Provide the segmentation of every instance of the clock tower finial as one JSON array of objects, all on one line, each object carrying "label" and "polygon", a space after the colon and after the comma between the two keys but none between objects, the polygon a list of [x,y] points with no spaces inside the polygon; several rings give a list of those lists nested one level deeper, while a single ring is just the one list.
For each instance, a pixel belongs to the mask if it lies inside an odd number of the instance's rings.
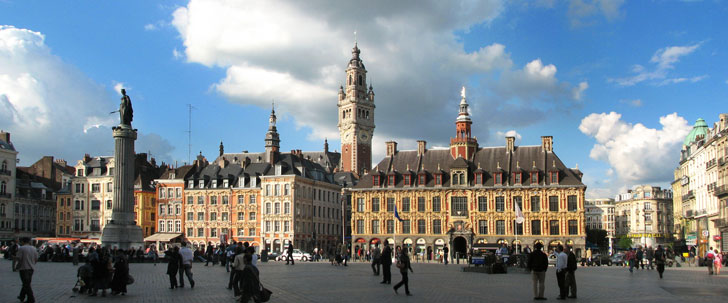
[{"label": "clock tower finial", "polygon": [[361,52],[356,41],[352,51],[352,56],[348,64],[346,71],[345,85],[340,88],[338,96],[339,120],[338,126],[341,138],[341,170],[351,172],[360,176],[371,168],[371,143],[375,126],[374,121],[374,92],[371,86],[367,89],[367,71],[360,56]]}]

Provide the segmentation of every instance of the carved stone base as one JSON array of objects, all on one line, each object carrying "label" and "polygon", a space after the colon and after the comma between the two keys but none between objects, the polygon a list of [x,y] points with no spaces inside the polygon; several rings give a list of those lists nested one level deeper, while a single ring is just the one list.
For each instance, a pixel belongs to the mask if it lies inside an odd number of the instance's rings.
[{"label": "carved stone base", "polygon": [[112,222],[104,227],[101,240],[103,246],[111,248],[115,247],[126,250],[131,247],[138,248],[144,246],[144,241],[142,229],[138,225],[122,224],[116,224]]}]

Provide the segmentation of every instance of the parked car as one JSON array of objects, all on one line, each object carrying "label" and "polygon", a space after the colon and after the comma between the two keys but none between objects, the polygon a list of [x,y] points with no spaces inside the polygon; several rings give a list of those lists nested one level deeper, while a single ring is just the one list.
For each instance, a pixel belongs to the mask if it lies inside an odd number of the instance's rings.
[{"label": "parked car", "polygon": [[556,266],[557,258],[557,257],[555,253],[553,253],[548,256],[548,264],[551,265]]},{"label": "parked car", "polygon": [[[292,255],[294,260],[299,261],[307,261],[312,260],[312,258],[311,254],[302,251],[298,249],[294,249]],[[287,258],[287,251],[286,253],[285,251],[280,253],[276,258],[277,261],[285,261]]]},{"label": "parked car", "polygon": [[611,264],[619,266],[621,266],[625,265],[624,254],[625,253],[615,253],[611,258]]},{"label": "parked car", "polygon": [[279,252],[269,252],[267,255],[268,260],[274,260],[278,261],[280,254]]},{"label": "parked car", "polygon": [[609,255],[597,253],[593,255],[592,256],[591,260],[586,263],[591,266],[592,265],[597,266],[606,265],[610,266],[613,264],[612,257],[611,259]]}]

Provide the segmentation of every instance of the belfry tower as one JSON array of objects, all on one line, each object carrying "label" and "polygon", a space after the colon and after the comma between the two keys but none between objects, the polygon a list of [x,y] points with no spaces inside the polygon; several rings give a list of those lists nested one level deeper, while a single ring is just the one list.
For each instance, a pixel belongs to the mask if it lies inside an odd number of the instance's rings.
[{"label": "belfry tower", "polygon": [[468,104],[466,98],[466,92],[465,87],[462,87],[461,94],[461,100],[459,106],[459,113],[455,122],[456,126],[456,137],[451,139],[450,145],[451,155],[454,159],[461,157],[467,160],[471,160],[478,147],[477,138],[472,137],[471,128],[472,121],[468,111]]},{"label": "belfry tower", "polygon": [[375,126],[374,121],[374,93],[371,85],[367,89],[366,76],[367,72],[360,57],[360,52],[356,42],[346,72],[346,86],[341,86],[338,95],[339,122],[338,126],[341,138],[341,166],[343,171],[348,171],[360,176],[371,168],[371,143]]}]

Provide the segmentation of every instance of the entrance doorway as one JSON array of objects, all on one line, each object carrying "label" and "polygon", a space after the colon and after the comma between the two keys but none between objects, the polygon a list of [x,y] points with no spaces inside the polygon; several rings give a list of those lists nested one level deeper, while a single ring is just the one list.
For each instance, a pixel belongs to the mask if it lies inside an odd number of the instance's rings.
[{"label": "entrance doorway", "polygon": [[463,237],[457,237],[453,239],[452,249],[453,257],[456,258],[465,258],[467,254],[467,240]]}]

